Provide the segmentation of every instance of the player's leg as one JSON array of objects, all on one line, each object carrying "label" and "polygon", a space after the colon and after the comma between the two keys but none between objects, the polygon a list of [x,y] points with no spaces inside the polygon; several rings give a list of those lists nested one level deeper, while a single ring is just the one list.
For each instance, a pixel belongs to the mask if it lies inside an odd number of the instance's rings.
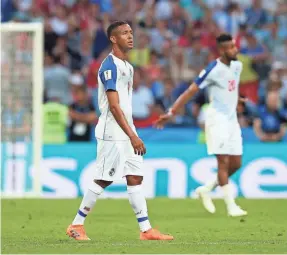
[{"label": "player's leg", "polygon": [[97,200],[107,186],[109,186],[113,181],[115,177],[117,172],[122,176],[123,166],[123,158],[121,155],[122,148],[122,144],[112,141],[108,141],[98,140],[97,153],[97,160],[95,172],[95,178],[89,186],[87,191],[84,196],[76,215],[72,223],[67,230],[67,234],[77,240],[89,240],[85,232],[83,225],[87,216],[92,210]]},{"label": "player's leg", "polygon": [[227,207],[228,213],[230,210],[230,209],[236,206],[235,201],[232,194],[231,188],[228,182],[229,180],[229,162],[230,158],[229,155],[216,155],[218,167],[218,183],[221,188],[222,188],[224,200]]},{"label": "player's leg", "polygon": [[66,231],[69,236],[77,240],[90,240],[88,236],[86,234],[84,227],[84,222],[87,216],[92,210],[97,200],[102,193],[104,189],[112,183],[113,182],[101,180],[93,180],[92,184],[89,187],[83,198],[77,213],[71,225],[68,226],[67,231]]},{"label": "player's leg", "polygon": [[[243,157],[240,155],[230,155],[229,164],[229,172],[228,174],[230,178],[241,166],[242,162],[241,158]],[[217,176],[212,180],[210,180],[205,183],[202,187],[207,191],[205,192],[210,192],[216,188],[219,184],[218,183],[218,178]]]},{"label": "player's leg", "polygon": [[[235,202],[235,200],[232,195],[231,188],[229,184],[222,186],[220,181],[219,180],[219,185],[222,187],[224,196],[224,199],[227,207],[228,215],[234,217],[244,216],[247,215],[247,212],[241,209]],[[240,168],[241,164],[241,155],[230,155],[229,158],[229,175],[231,175],[233,174]]]},{"label": "player's leg", "polygon": [[72,223],[72,225],[83,225],[87,215],[91,212],[98,198],[102,193],[106,187],[113,183],[111,181],[99,180],[93,180],[87,191],[84,196],[79,208],[78,212],[75,217]]},{"label": "player's leg", "polygon": [[143,232],[147,231],[152,228],[150,222],[149,223],[147,204],[144,195],[142,187],[142,182],[143,178],[142,176],[128,175],[126,176],[127,184],[127,189],[129,201],[137,218],[140,230]]},{"label": "player's leg", "polygon": [[142,156],[135,155],[132,147],[129,142],[127,145],[127,152],[128,158],[125,164],[124,173],[126,177],[127,183],[127,189],[129,201],[136,216],[139,225],[140,231],[140,240],[173,240],[173,236],[162,234],[159,231],[152,228],[149,219],[148,214],[148,210],[146,201],[142,185],[143,177],[142,166],[143,160]]},{"label": "player's leg", "polygon": [[[241,131],[240,127],[238,123],[234,123],[233,127],[232,128],[233,132],[231,133],[230,140],[230,146],[229,167],[229,171],[230,176],[233,174],[241,167],[242,163],[242,155],[243,151],[242,140]],[[229,212],[229,216],[243,216],[247,215],[247,212],[243,210],[238,206],[234,206]]]},{"label": "player's leg", "polygon": [[230,156],[229,163],[229,177],[233,175],[237,170],[239,170],[242,164],[242,155],[230,155],[229,158]]},{"label": "player's leg", "polygon": [[[217,176],[214,180],[208,181],[205,185],[198,187],[195,191],[202,203],[204,208],[210,213],[215,213],[216,209],[214,204],[209,194],[218,184]],[[210,155],[214,155],[217,150],[217,146],[216,145],[223,139],[219,139],[219,134],[223,133],[216,131],[221,128],[216,128],[212,119],[207,119],[207,122],[205,126],[206,139],[208,154]]]}]

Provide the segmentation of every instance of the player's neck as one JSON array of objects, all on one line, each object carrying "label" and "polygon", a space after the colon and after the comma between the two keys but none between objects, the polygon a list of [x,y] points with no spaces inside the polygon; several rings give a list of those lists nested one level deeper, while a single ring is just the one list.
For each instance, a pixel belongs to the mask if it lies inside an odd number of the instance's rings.
[{"label": "player's neck", "polygon": [[227,58],[221,57],[219,58],[222,63],[228,66],[230,66],[231,61],[226,59]]},{"label": "player's neck", "polygon": [[113,48],[112,53],[113,55],[122,60],[125,61],[128,59],[127,53],[124,52],[117,48]]}]

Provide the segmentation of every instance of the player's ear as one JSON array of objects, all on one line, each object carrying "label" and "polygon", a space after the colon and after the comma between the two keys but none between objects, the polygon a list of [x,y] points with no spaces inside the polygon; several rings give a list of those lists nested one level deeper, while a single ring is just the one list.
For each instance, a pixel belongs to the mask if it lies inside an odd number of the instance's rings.
[{"label": "player's ear", "polygon": [[111,42],[115,44],[116,42],[116,37],[114,35],[110,37]]}]

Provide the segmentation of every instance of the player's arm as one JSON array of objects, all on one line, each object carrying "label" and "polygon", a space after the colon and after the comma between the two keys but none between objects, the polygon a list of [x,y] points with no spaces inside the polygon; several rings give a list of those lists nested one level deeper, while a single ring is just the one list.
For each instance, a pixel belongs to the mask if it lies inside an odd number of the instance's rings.
[{"label": "player's arm", "polygon": [[248,98],[240,96],[238,98],[238,102],[245,103],[248,101]]},{"label": "player's arm", "polygon": [[97,119],[97,116],[95,112],[85,113],[81,113],[77,112],[72,109],[69,109],[69,115],[71,119],[76,121],[85,123],[89,124],[93,124],[96,123]]},{"label": "player's arm", "polygon": [[160,129],[162,129],[165,124],[172,118],[172,116],[176,115],[181,108],[197,93],[199,89],[197,84],[196,83],[192,83],[189,87],[175,102],[171,107],[168,112],[168,113],[165,114],[160,116],[160,118],[155,122],[155,126]]},{"label": "player's arm", "polygon": [[115,119],[121,128],[127,135],[130,139],[135,152],[135,154],[142,155],[146,154],[146,149],[142,141],[135,133],[128,123],[124,114],[120,107],[119,100],[119,96],[117,91],[111,90],[107,90],[107,92],[106,92],[109,104],[109,108]]},{"label": "player's arm", "polygon": [[107,90],[106,92],[109,104],[109,108],[115,119],[121,128],[127,135],[127,136],[131,138],[131,137],[136,136],[136,135],[133,130],[129,125],[123,112],[121,109],[119,102],[119,96],[117,91],[111,90]]},{"label": "player's arm", "polygon": [[283,122],[280,126],[280,128],[279,133],[275,135],[274,139],[275,141],[279,141],[285,136],[286,132],[286,124],[284,123]]},{"label": "player's arm", "polygon": [[189,102],[192,97],[199,91],[198,85],[194,82],[189,86],[189,87],[176,101],[170,109],[169,112],[173,114],[173,115],[177,113],[185,104]]},{"label": "player's arm", "polygon": [[142,155],[146,154],[146,149],[142,141],[135,133],[128,123],[128,122],[120,106],[119,100],[119,96],[117,90],[116,81],[117,83],[117,71],[116,67],[112,66],[110,70],[107,70],[100,74],[100,76],[101,80],[104,85],[105,88],[110,110],[113,116],[118,124],[125,133],[130,139],[135,152],[135,154]]},{"label": "player's arm", "polygon": [[257,137],[262,141],[267,141],[268,137],[266,133],[262,130],[261,125],[262,123],[260,118],[256,118],[254,121],[254,130]]},{"label": "player's arm", "polygon": [[203,69],[199,75],[184,93],[179,97],[166,114],[160,116],[160,118],[155,122],[155,126],[160,129],[162,129],[165,124],[169,121],[171,120],[172,116],[176,115],[176,114],[200,89],[203,89],[211,84],[212,84],[211,72],[215,66],[217,62],[212,62],[204,70]]}]

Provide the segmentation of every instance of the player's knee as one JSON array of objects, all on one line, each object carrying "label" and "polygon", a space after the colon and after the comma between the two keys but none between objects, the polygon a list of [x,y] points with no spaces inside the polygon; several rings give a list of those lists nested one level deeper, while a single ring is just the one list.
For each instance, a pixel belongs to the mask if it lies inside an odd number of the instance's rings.
[{"label": "player's knee", "polygon": [[93,181],[104,189],[113,183],[112,182],[112,181],[99,180],[95,180]]},{"label": "player's knee", "polygon": [[141,176],[136,176],[128,175],[127,177],[126,175],[127,184],[128,186],[141,185],[143,180],[143,177]]}]

